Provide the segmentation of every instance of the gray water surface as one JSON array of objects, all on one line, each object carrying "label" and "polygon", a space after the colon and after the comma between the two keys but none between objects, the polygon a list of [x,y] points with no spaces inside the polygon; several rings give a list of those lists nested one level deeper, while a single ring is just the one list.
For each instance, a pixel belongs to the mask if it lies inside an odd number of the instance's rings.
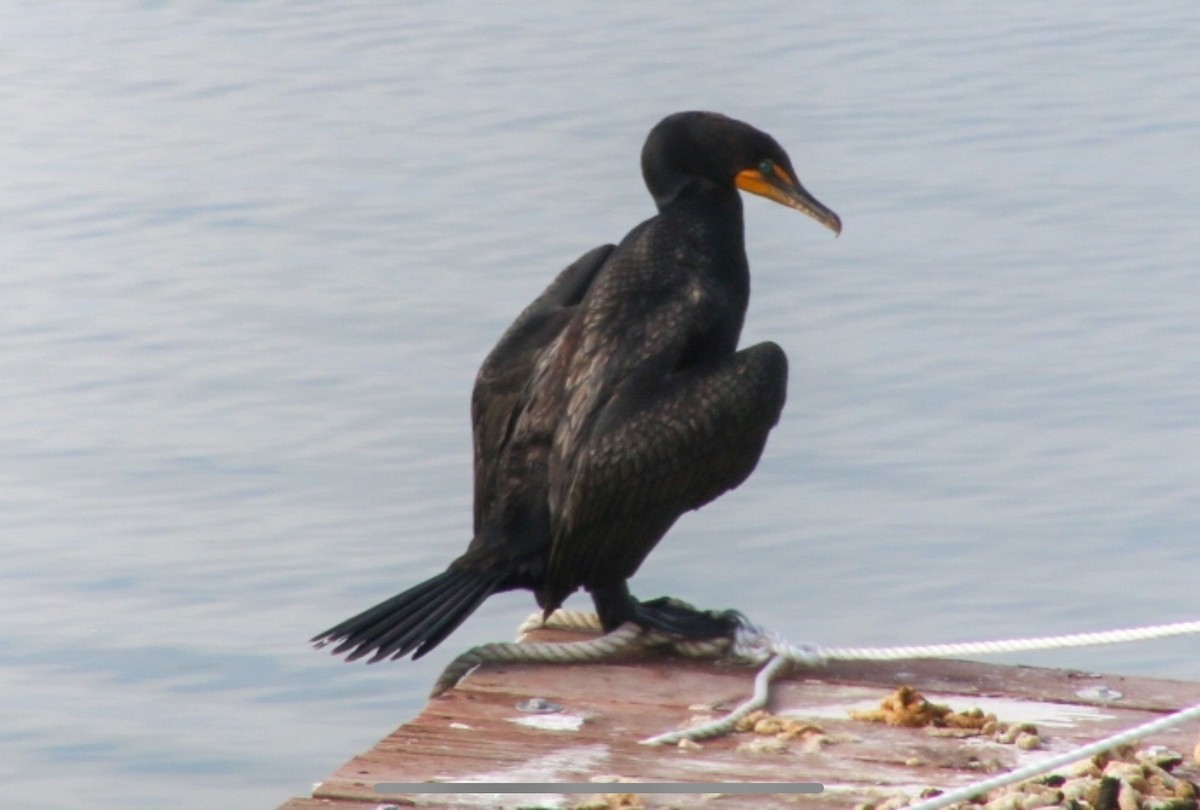
[{"label": "gray water surface", "polygon": [[[636,162],[645,132],[667,112],[718,109],[769,130],[788,148],[807,187],[845,220],[843,237],[760,199],[746,202],[754,291],[744,341],[777,340],[793,360],[789,403],[757,472],[742,489],[678,523],[632,584],[636,593],[737,608],[791,638],[833,645],[914,643],[1094,630],[1196,617],[1200,465],[1200,228],[1200,78],[1195,55],[1200,11],[1192,1],[1142,3],[889,4],[556,3],[516,10],[491,4],[10,3],[0,10],[0,626],[0,780],[13,807],[274,808],[417,712],[437,671],[467,645],[506,638],[534,605],[527,593],[498,596],[426,660],[351,667],[306,647],[307,637],[440,569],[467,543],[470,524],[469,390],[478,363],[510,320],[563,265],[653,213]],[[1200,677],[1194,640],[1004,659],[1193,680]]]}]

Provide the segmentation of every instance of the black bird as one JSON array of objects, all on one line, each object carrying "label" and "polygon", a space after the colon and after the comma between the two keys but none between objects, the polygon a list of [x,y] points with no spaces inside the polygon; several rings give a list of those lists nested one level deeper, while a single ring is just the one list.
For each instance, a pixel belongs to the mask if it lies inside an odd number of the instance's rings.
[{"label": "black bird", "polygon": [[465,553],[440,574],[314,637],[317,646],[338,642],[333,652],[353,660],[373,653],[372,661],[427,653],[450,634],[491,594],[520,588],[531,590],[547,615],[580,587],[590,592],[606,631],[628,622],[694,639],[728,632],[731,620],[665,599],[639,603],[625,584],[676,519],[740,485],[754,469],[786,398],[787,359],[779,345],[768,342],[736,350],[750,294],[740,189],[797,209],[840,234],[840,219],[802,188],[787,154],[772,137],[746,124],[715,113],[685,112],[668,116],[651,130],[641,155],[642,173],[659,213],[633,229],[620,244],[596,247],[565,269],[516,320],[482,364],[472,395],[475,471],[474,536]]}]

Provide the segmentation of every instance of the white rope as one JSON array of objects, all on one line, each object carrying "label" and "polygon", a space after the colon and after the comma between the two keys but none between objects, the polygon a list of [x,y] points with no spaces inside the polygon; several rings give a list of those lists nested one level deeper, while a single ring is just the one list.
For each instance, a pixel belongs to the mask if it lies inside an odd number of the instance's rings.
[{"label": "white rope", "polygon": [[[732,646],[733,655],[751,663],[762,663],[777,655],[787,657],[795,663],[810,666],[837,660],[881,661],[1038,651],[1131,642],[1200,633],[1200,619],[1152,626],[1031,638],[884,647],[824,647],[814,644],[792,644],[782,637],[743,620],[738,626]],[[546,619],[535,613],[520,626],[518,633],[522,636],[530,631],[544,627],[576,631],[598,630],[600,626],[595,613],[573,610],[557,610]],[[673,646],[681,653],[698,657],[712,655],[725,648],[724,640],[716,640],[723,643],[674,641]],[[671,643],[671,637],[647,632],[643,643],[648,646]]]},{"label": "white rope", "polygon": [[455,685],[463,677],[482,663],[582,663],[602,660],[622,654],[631,647],[637,647],[645,634],[642,628],[632,623],[626,623],[612,632],[602,636],[577,642],[505,643],[486,644],[472,648],[455,658],[442,672],[431,691],[431,697],[436,697]]},{"label": "white rope", "polygon": [[[825,648],[811,644],[794,644],[741,618],[732,637],[698,641],[684,641],[628,623],[605,635],[581,642],[490,644],[468,650],[449,665],[437,681],[432,694],[440,694],[479,664],[492,662],[515,663],[578,663],[603,660],[627,654],[647,647],[670,645],[679,653],[695,657],[714,657],[727,653],[743,661],[764,666],[756,675],[753,696],[722,718],[685,729],[661,734],[642,742],[652,745],[677,743],[685,739],[700,740],[728,733],[748,714],[767,705],[772,680],[794,665],[813,666],[836,660],[882,661],[1057,649],[1154,639],[1200,632],[1200,619],[1154,626],[1024,639],[874,648]],[[540,626],[574,630],[591,630],[600,627],[594,614],[561,610],[546,618],[536,615],[521,625],[521,635]],[[1140,727],[1125,733],[1147,734]],[[1075,752],[1075,760],[1089,755]],[[993,789],[990,785],[975,792]]]},{"label": "white rope", "polygon": [[[919,658],[936,658],[960,655],[977,655],[1057,649],[1147,640],[1200,632],[1200,619],[1154,626],[1024,639],[1014,639],[974,642],[875,648],[816,648],[816,652],[826,660],[893,660]],[[805,648],[803,655],[810,656],[813,648]]]},{"label": "white rope", "polygon": [[680,730],[665,733],[640,741],[646,745],[676,744],[684,740],[701,740],[723,735],[733,730],[741,719],[753,712],[766,706],[769,696],[770,684],[780,671],[790,666],[791,662],[783,656],[775,656],[760,670],[755,679],[755,687],[753,696],[722,718]]},{"label": "white rope", "polygon": [[1048,649],[1123,642],[1200,632],[1200,620],[1165,625],[1048,637],[964,643],[877,648],[823,648],[816,645],[796,645],[748,623],[739,624],[731,651],[734,656],[755,664],[768,663],[756,676],[753,695],[724,717],[684,729],[660,734],[642,741],[647,745],[675,744],[685,739],[700,740],[722,735],[734,730],[739,720],[751,712],[766,706],[772,680],[793,665],[815,665],[834,660],[894,660]]},{"label": "white rope", "polygon": [[1200,717],[1200,703],[1190,707],[1099,740],[1002,775],[983,780],[915,804],[906,806],[906,810],[939,810],[961,801],[966,801],[995,789],[1034,778],[1095,755]]}]

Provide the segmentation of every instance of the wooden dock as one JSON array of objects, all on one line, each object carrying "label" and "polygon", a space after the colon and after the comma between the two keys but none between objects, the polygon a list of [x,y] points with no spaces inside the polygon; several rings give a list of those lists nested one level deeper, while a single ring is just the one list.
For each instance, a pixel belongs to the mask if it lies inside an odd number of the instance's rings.
[{"label": "wooden dock", "polygon": [[[722,810],[793,806],[849,808],[917,796],[929,788],[950,789],[1047,757],[1200,702],[1200,684],[1068,671],[939,660],[836,664],[794,672],[775,683],[770,717],[755,730],[684,746],[645,746],[639,740],[723,713],[750,696],[755,670],[720,662],[699,662],[663,654],[649,654],[628,662],[584,665],[484,666],[365,753],[353,758],[315,788],[311,797],[288,800],[278,810],[362,810],[381,807],[710,807]],[[875,709],[900,686],[913,687],[932,703],[948,705],[958,713],[977,708],[1011,727],[1007,736],[992,730],[894,726],[852,717],[851,712]],[[376,785],[431,782],[610,783],[611,796],[411,793],[375,792]],[[816,782],[824,786],[821,794],[751,795],[724,793],[717,783],[710,793],[624,796],[620,782]],[[1194,723],[1146,739],[1138,746],[1163,745],[1184,755],[1171,773],[1189,782],[1200,781],[1197,744],[1200,725]],[[556,631],[538,631],[536,640],[579,639]],[[1030,724],[1023,738],[1015,732],[1019,724]]]}]

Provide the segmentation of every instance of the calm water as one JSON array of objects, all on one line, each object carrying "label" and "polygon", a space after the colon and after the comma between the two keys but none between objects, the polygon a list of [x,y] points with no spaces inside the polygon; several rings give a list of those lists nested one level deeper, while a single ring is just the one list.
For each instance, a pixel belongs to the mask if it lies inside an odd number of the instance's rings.
[{"label": "calm water", "polygon": [[[635,592],[738,607],[793,639],[833,644],[898,643],[1078,631],[1195,617],[1200,516],[1200,271],[1200,76],[1194,59],[1200,12],[1192,0],[1139,4],[1010,2],[961,13],[961,3],[870,4],[845,10],[782,1],[655,10],[643,3],[560,3],[522,12],[476,3],[361,9],[345,4],[14,3],[0,9],[0,515],[0,779],[11,807],[274,808],[416,712],[437,670],[468,644],[508,637],[533,604],[526,594],[494,599],[439,651],[418,663],[350,667],[307,648],[307,636],[442,567],[469,538],[469,388],[478,363],[505,325],[560,266],[652,213],[636,164],[644,132],[667,111],[719,109],[764,127],[788,147],[808,187],[846,221],[841,240],[782,207],[746,204],[755,290],[745,339],[776,339],[793,358],[790,402],[757,473],[738,493],[680,522],[634,582]],[[1195,641],[1011,659],[1015,661],[1200,679]]]}]

